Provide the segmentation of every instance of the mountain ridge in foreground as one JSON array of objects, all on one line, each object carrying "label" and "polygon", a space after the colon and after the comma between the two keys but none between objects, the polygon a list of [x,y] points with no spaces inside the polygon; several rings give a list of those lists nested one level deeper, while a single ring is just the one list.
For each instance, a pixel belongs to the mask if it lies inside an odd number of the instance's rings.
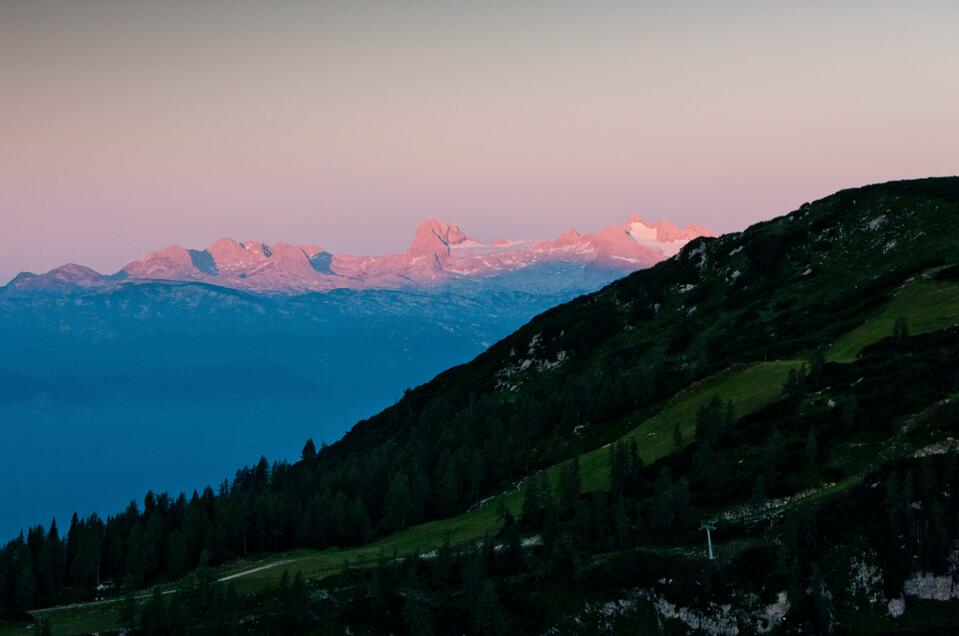
[{"label": "mountain ridge in foreground", "polygon": [[649,224],[634,215],[623,227],[611,226],[589,235],[571,230],[553,240],[497,240],[486,244],[470,237],[458,226],[430,218],[419,225],[408,251],[381,256],[335,255],[315,245],[268,244],[256,241],[239,242],[223,237],[204,250],[189,249],[176,245],[165,246],[107,276],[88,268],[70,263],[43,274],[21,273],[6,285],[7,294],[111,288],[128,281],[160,280],[186,282],[204,282],[247,291],[286,294],[328,291],[334,289],[382,289],[435,288],[459,280],[475,280],[507,274],[535,266],[566,263],[604,268],[622,275],[673,255],[692,238],[712,235],[712,231],[692,224],[680,228],[664,220]]},{"label": "mountain ridge in foreground", "polygon": [[[392,403],[406,389],[472,357],[543,310],[595,289],[680,247],[689,231],[662,222],[648,226],[634,218],[628,225],[593,235],[568,234],[558,241],[497,241],[485,246],[452,225],[433,220],[421,224],[408,252],[382,257],[333,256],[316,247],[219,240],[206,250],[163,249],[109,277],[74,263],[41,275],[22,274],[0,292],[0,420],[17,422],[0,449],[0,463],[11,469],[9,478],[0,483],[0,499],[8,503],[0,521],[0,535],[79,509],[119,507],[147,488],[177,489],[216,480],[261,453],[274,457],[295,457],[305,436],[336,441],[353,422]],[[101,454],[125,459],[139,453],[140,461],[120,464],[136,471],[129,481],[112,479],[114,466],[86,459]],[[59,457],[54,469],[33,477],[31,456]],[[139,438],[163,437],[142,453]],[[137,436],[127,435],[133,419]],[[283,422],[266,428],[263,421]]]},{"label": "mountain ridge in foreground", "polygon": [[[110,520],[78,519],[73,525],[74,553],[59,561],[60,535],[40,529],[4,548],[0,564],[8,614],[94,595],[95,572],[113,581],[112,593],[167,584],[172,594],[128,595],[114,604],[34,612],[66,633],[133,625],[142,631],[271,630],[291,632],[541,634],[925,633],[959,627],[959,607],[952,583],[959,526],[959,430],[959,177],[893,182],[846,190],[739,233],[691,241],[677,256],[543,313],[466,364],[447,370],[323,449],[307,442],[299,463],[245,467],[223,489],[178,499],[153,495]],[[33,589],[34,606],[23,606],[24,582],[60,562],[67,563],[66,584]],[[708,558],[701,522],[711,524],[714,559]]]}]

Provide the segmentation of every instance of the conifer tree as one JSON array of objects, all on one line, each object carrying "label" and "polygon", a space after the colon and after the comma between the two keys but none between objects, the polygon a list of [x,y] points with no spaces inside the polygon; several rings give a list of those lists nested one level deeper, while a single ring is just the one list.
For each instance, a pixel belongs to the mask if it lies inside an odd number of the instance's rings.
[{"label": "conifer tree", "polygon": [[433,619],[432,614],[428,606],[415,594],[408,594],[402,610],[402,618],[408,634],[411,636],[432,636],[436,633],[433,624]]},{"label": "conifer tree", "polygon": [[309,595],[304,576],[302,571],[298,571],[294,577],[290,589],[290,611],[296,623],[302,625],[307,622],[309,611]]},{"label": "conifer tree", "polygon": [[166,608],[162,594],[158,587],[154,587],[150,599],[146,604],[140,618],[140,632],[152,636],[154,635],[158,636],[168,633],[166,622]]},{"label": "conifer tree", "polygon": [[234,634],[237,626],[238,594],[235,584],[231,581],[226,587],[224,615],[225,613],[225,626],[230,634]]},{"label": "conifer tree", "polygon": [[614,494],[620,494],[624,492],[627,478],[631,472],[631,465],[629,454],[629,450],[625,442],[615,442],[609,448],[610,484],[610,491]]},{"label": "conifer tree", "polygon": [[650,524],[657,528],[664,529],[669,529],[673,523],[674,517],[674,511],[672,503],[672,497],[673,483],[670,472],[668,468],[663,468],[659,473],[654,485],[654,494],[649,504],[650,508],[649,517]]},{"label": "conifer tree", "polygon": [[896,320],[893,327],[892,337],[897,340],[902,340],[908,337],[908,325],[905,317],[900,316]]},{"label": "conifer tree", "polygon": [[384,530],[389,531],[403,527],[407,524],[410,499],[410,490],[408,477],[403,471],[394,474],[386,490],[384,516],[381,523]]},{"label": "conifer tree", "polygon": [[452,462],[447,462],[446,470],[442,470],[436,492],[436,510],[440,515],[447,516],[454,515],[457,511],[459,496],[459,486],[457,477],[453,468]]},{"label": "conifer tree", "polygon": [[503,553],[504,561],[507,567],[513,570],[521,570],[524,566],[524,556],[522,548],[522,541],[520,531],[518,526],[511,514],[507,511],[502,532],[504,543]]},{"label": "conifer tree", "polygon": [[303,461],[308,463],[313,461],[317,455],[317,451],[314,442],[312,438],[309,438],[305,444],[301,454],[301,458]]},{"label": "conifer tree", "polygon": [[761,511],[766,503],[766,497],[765,486],[762,474],[758,474],[755,480],[750,500],[750,505],[754,511]]},{"label": "conifer tree", "polygon": [[857,422],[858,404],[855,395],[851,395],[844,401],[842,417],[843,432],[848,434],[849,433],[856,429]]},{"label": "conifer tree", "polygon": [[122,626],[131,627],[135,625],[137,617],[137,605],[134,590],[132,586],[125,586],[124,596],[119,608],[118,621]]},{"label": "conifer tree", "polygon": [[786,457],[786,445],[785,440],[777,427],[774,426],[767,440],[766,447],[763,456],[765,479],[765,483],[771,490],[775,490],[785,463]]},{"label": "conifer tree", "polygon": [[700,440],[711,439],[714,434],[713,430],[717,423],[719,412],[720,402],[715,395],[707,402],[702,404],[697,410],[695,424],[695,439]]},{"label": "conifer tree", "polygon": [[543,512],[542,537],[544,552],[547,556],[551,552],[554,547],[559,535],[558,522],[556,507],[551,499],[548,500]]},{"label": "conifer tree", "polygon": [[410,499],[407,514],[409,524],[415,524],[421,522],[426,517],[429,494],[429,488],[425,474],[421,471],[415,471],[410,490]]},{"label": "conifer tree", "polygon": [[523,502],[520,515],[520,520],[523,526],[530,529],[539,527],[541,521],[543,505],[538,476],[534,475],[527,478],[523,484]]},{"label": "conifer tree", "polygon": [[622,496],[617,496],[614,501],[613,521],[615,528],[616,545],[621,548],[625,545],[629,530],[629,518],[626,511],[625,501]]},{"label": "conifer tree", "polygon": [[16,599],[16,606],[22,613],[36,608],[37,584],[32,559],[27,551],[23,550],[20,569],[15,585]]},{"label": "conifer tree", "polygon": [[472,610],[472,633],[481,636],[500,636],[508,633],[505,617],[497,594],[491,582],[487,581],[475,603]]},{"label": "conifer tree", "polygon": [[814,425],[810,427],[806,441],[804,455],[807,463],[813,463],[817,460],[819,452],[815,428]]},{"label": "conifer tree", "polygon": [[165,633],[172,634],[180,633],[186,626],[191,617],[188,616],[182,599],[179,593],[175,593],[170,600],[169,604],[167,605],[164,626]]},{"label": "conifer tree", "polygon": [[454,566],[452,548],[448,533],[438,551],[433,564],[433,577],[434,585],[438,588],[442,588],[450,583],[453,577],[453,570]]},{"label": "conifer tree", "polygon": [[578,456],[564,462],[560,468],[559,479],[559,490],[558,494],[559,502],[559,508],[563,513],[567,513],[573,509],[579,496],[581,486],[579,461]]},{"label": "conifer tree", "polygon": [[902,508],[902,499],[899,484],[899,477],[898,473],[894,472],[888,475],[885,480],[885,493],[884,504],[893,529],[897,528]]}]

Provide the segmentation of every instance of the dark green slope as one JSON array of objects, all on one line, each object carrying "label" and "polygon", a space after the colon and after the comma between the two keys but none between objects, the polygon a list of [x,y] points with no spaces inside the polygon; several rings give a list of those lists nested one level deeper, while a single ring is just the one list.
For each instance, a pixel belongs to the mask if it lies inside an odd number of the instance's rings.
[{"label": "dark green slope", "polygon": [[[959,465],[956,461],[959,381],[959,177],[888,183],[843,191],[740,233],[693,241],[676,257],[543,314],[469,363],[449,370],[317,453],[309,445],[296,465],[262,463],[239,472],[232,482],[189,501],[155,498],[108,521],[81,520],[76,536],[94,537],[71,548],[99,550],[98,571],[88,562],[79,579],[43,592],[46,604],[92,598],[91,572],[138,587],[177,579],[200,562],[214,565],[256,553],[316,548],[274,557],[311,577],[307,598],[287,583],[265,592],[255,586],[233,611],[290,633],[308,624],[341,633],[431,633],[687,633],[696,623],[720,633],[761,631],[863,633],[959,626],[956,604],[925,599],[920,575],[949,576],[949,551],[959,532]],[[24,555],[51,552],[42,530],[0,552],[0,603],[15,615]],[[221,628],[191,579],[176,598]],[[700,519],[716,521],[717,562],[704,560]],[[336,573],[343,557],[373,567]],[[488,498],[498,496],[507,513],[497,522]],[[906,612],[896,617],[886,606],[905,595]],[[448,531],[470,544],[442,545]],[[392,559],[392,550],[408,551],[413,558]],[[475,549],[484,532],[498,533]]]},{"label": "dark green slope", "polygon": [[[568,441],[575,426],[615,419],[616,415],[663,400],[688,384],[738,362],[796,358],[824,346],[868,320],[907,279],[935,267],[955,263],[959,252],[959,177],[887,183],[843,191],[737,234],[699,239],[685,247],[680,256],[629,276],[597,292],[546,312],[469,363],[448,371],[404,397],[397,405],[358,425],[322,456],[334,465],[381,449],[394,448],[421,436],[423,413],[440,412],[448,421],[476,410],[476,404],[488,396],[520,409],[528,398],[543,407],[543,417],[567,425],[556,432],[564,438],[562,455],[583,449]],[[537,443],[549,437],[548,425],[533,423],[532,430],[521,430],[529,421],[511,421],[511,433],[523,439],[535,461]],[[612,396],[601,396],[610,381],[644,385]],[[580,403],[580,418],[556,417],[572,396]],[[590,440],[610,440],[620,431],[597,431],[587,436]],[[560,355],[566,359],[553,370],[538,372],[539,365],[556,363]],[[604,402],[617,401],[609,410],[592,406],[598,395]],[[463,442],[471,445],[476,441],[467,435]],[[519,371],[528,359],[529,369]]]}]

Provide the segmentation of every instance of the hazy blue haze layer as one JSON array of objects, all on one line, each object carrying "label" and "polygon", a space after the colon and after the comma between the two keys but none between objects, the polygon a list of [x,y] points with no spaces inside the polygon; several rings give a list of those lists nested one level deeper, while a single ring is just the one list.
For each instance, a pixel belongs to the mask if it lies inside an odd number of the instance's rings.
[{"label": "hazy blue haze layer", "polygon": [[[334,442],[354,423],[395,401],[403,392],[455,364],[465,362],[539,312],[611,279],[611,273],[581,270],[523,273],[498,289],[464,287],[442,293],[344,291],[295,297],[264,297],[201,284],[145,283],[96,294],[0,297],[0,463],[5,467],[0,496],[5,508],[0,520],[0,536],[11,536],[28,524],[49,523],[52,513],[63,527],[73,512],[113,514],[150,489],[176,493],[218,484],[242,465],[256,462],[262,453],[270,459],[295,459],[307,437]],[[566,282],[544,288],[546,276]]]}]

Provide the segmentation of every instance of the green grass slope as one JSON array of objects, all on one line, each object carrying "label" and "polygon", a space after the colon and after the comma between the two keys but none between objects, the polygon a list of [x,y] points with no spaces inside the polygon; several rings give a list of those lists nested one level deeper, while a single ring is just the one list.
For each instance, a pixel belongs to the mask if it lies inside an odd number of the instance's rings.
[{"label": "green grass slope", "polygon": [[[915,568],[942,566],[933,553],[902,560],[890,542],[861,525],[894,523],[908,537],[917,511],[872,519],[884,504],[880,495],[907,475],[921,485],[923,510],[952,508],[927,483],[951,484],[948,439],[957,432],[949,400],[957,391],[951,351],[959,352],[959,337],[951,327],[959,321],[959,177],[883,184],[844,191],[741,233],[692,242],[679,256],[542,315],[474,360],[407,394],[397,405],[358,425],[341,441],[294,469],[317,474],[316,488],[346,487],[371,508],[376,525],[385,485],[399,472],[426,465],[434,483],[452,465],[467,464],[477,448],[489,448],[490,458],[511,460],[477,493],[487,502],[469,513],[465,486],[452,514],[431,510],[431,520],[391,531],[360,547],[290,550],[218,566],[217,577],[244,574],[232,580],[241,593],[256,595],[277,585],[285,571],[302,571],[316,589],[340,589],[360,574],[342,574],[346,560],[359,572],[381,568],[383,559],[434,551],[445,543],[472,545],[501,530],[500,502],[519,517],[524,481],[544,470],[557,490],[563,459],[578,457],[583,505],[603,509],[610,486],[610,443],[635,440],[644,464],[623,492],[632,531],[614,547],[586,540],[580,514],[559,521],[583,550],[577,576],[597,576],[595,598],[609,600],[633,585],[694,606],[704,603],[701,537],[689,519],[669,534],[656,529],[665,496],[686,487],[689,510],[720,522],[717,544],[732,589],[764,598],[784,586],[795,604],[813,611],[819,601],[789,587],[796,576],[814,585],[846,586],[836,566],[864,554],[886,568],[884,594],[894,594]],[[116,606],[93,604],[38,612],[53,621],[55,634],[73,634],[115,626]],[[734,404],[735,425],[711,441],[696,434],[697,414],[714,396]],[[835,563],[819,561],[802,541],[792,543],[789,523],[804,528],[809,514],[821,520],[816,532],[836,543]],[[838,592],[828,612],[866,631],[912,625],[914,615],[902,624],[874,612],[871,623],[850,621],[858,605]],[[665,567],[688,573],[691,587],[663,588],[653,570]],[[575,608],[546,604],[536,626],[544,628]],[[784,393],[784,387],[805,363],[812,364],[820,352],[827,360]],[[506,590],[514,578],[539,591],[544,577],[514,573],[498,582]],[[909,338],[889,339],[898,318],[907,321]],[[746,564],[759,557],[779,564],[760,572]],[[626,575],[620,568],[632,560],[651,571]],[[850,535],[871,536],[872,548],[863,552]],[[577,586],[575,605],[585,612],[587,598]],[[10,626],[0,633],[27,633],[22,626]],[[684,441],[678,446],[672,433],[677,426]]]},{"label": "green grass slope", "polygon": [[897,319],[902,318],[906,319],[910,333],[929,333],[959,324],[959,282],[937,279],[936,274],[944,270],[937,268],[906,282],[881,309],[877,314],[861,326],[837,339],[830,348],[828,356],[830,360],[844,362],[854,359],[865,346],[877,342],[890,334]]}]

